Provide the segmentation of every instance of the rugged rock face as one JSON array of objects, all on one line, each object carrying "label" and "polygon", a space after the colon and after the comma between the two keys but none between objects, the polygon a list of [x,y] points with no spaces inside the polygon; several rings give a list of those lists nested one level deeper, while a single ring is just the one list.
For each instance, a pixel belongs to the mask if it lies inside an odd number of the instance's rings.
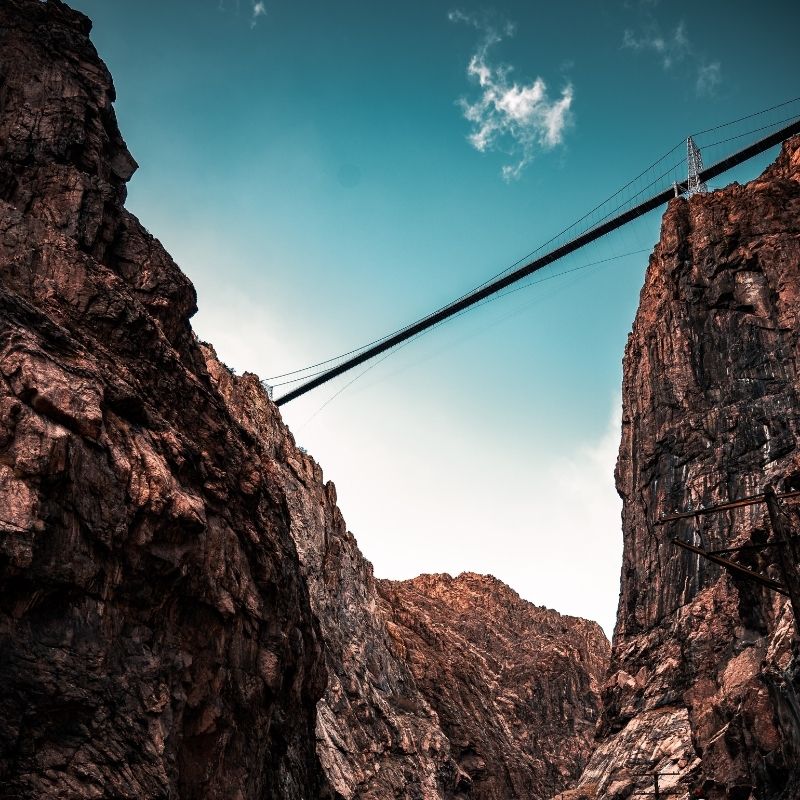
[{"label": "rugged rock face", "polygon": [[0,798],[344,798],[351,800],[542,797],[575,775],[588,754],[588,732],[599,704],[597,684],[609,646],[596,626],[529,605],[493,578],[433,576],[402,584],[378,583],[337,508],[335,489],[312,458],[301,452],[255,375],[235,378],[194,335],[188,322],[195,309],[195,290],[164,250],[123,207],[126,184],[136,166],[116,128],[111,78],[89,41],[90,21],[56,0],[6,0],[0,7],[0,688]]},{"label": "rugged rock face", "polygon": [[332,784],[342,797],[375,800],[386,798],[444,798],[448,785],[449,745],[436,716],[416,686],[406,664],[392,654],[372,568],[360,552],[336,504],[335,485],[323,482],[322,470],[310,456],[297,450],[291,435],[254,374],[236,378],[207,351],[209,370],[232,412],[253,437],[271,467],[270,481],[280,487],[311,595],[312,605],[322,625],[329,679],[325,694],[318,706],[317,751]]},{"label": "rugged rock face", "polygon": [[562,615],[524,601],[509,587],[492,577],[465,573],[454,579],[447,575],[424,575],[406,582],[381,581],[380,590],[389,618],[388,627],[396,654],[409,664],[416,683],[438,715],[456,765],[455,796],[488,800],[549,797],[552,792],[573,783],[582,771],[590,751],[598,712],[599,689],[608,663],[608,643],[597,623]]},{"label": "rugged rock face", "polygon": [[88,40],[90,21],[56,1],[5,0],[0,6],[0,684],[0,796],[11,798],[304,798],[325,796],[323,774],[314,752],[315,705],[326,683],[320,640],[291,532],[286,500],[269,477],[272,467],[253,453],[253,437],[234,420],[209,377],[188,321],[195,308],[194,290],[162,248],[122,206],[126,181],[136,166],[116,129],[111,78]]},{"label": "rugged rock face", "polygon": [[[652,777],[637,777],[661,771],[660,787],[684,798],[691,787],[710,800],[797,799],[800,758],[800,685],[793,656],[791,611],[783,598],[672,545],[673,536],[712,549],[765,541],[770,527],[763,504],[657,527],[653,522],[664,515],[759,493],[767,482],[796,489],[800,465],[800,377],[797,358],[800,339],[800,138],[786,143],[777,162],[753,183],[671,202],[663,220],[661,239],[652,255],[624,362],[623,431],[616,478],[623,501],[624,550],[621,597],[598,747],[581,782],[599,784],[598,797],[628,797],[633,787],[653,791]],[[745,566],[775,572],[773,555],[749,551],[738,556]]]}]

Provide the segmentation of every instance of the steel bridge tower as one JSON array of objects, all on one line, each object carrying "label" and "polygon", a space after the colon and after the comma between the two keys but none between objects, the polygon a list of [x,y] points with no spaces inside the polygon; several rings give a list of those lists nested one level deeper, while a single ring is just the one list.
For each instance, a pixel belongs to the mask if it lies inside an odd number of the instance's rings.
[{"label": "steel bridge tower", "polygon": [[691,136],[687,138],[687,159],[688,169],[687,196],[691,196],[699,193],[708,193],[707,183],[700,181],[700,174],[703,169],[703,165],[701,153]]}]

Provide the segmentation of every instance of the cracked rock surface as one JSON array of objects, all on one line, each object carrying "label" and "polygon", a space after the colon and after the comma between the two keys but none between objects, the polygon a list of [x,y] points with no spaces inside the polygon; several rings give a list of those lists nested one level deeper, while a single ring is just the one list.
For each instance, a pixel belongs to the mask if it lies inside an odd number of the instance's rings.
[{"label": "cracked rock surface", "polygon": [[465,573],[453,579],[448,575],[426,575],[404,582],[381,581],[380,592],[387,609],[393,649],[408,663],[419,688],[436,712],[451,746],[456,797],[496,800],[549,797],[553,790],[570,785],[579,777],[589,754],[599,710],[599,692],[608,662],[608,641],[597,623],[563,615],[525,601],[505,584],[490,576]]},{"label": "cracked rock surface", "polygon": [[292,537],[285,499],[269,479],[269,466],[253,456],[251,435],[234,420],[206,370],[204,355],[188,324],[196,305],[193,287],[159,244],[124,207],[125,183],[136,167],[116,127],[111,78],[88,39],[90,21],[57,1],[7,0],[0,5],[0,687],[0,796],[11,798],[304,798],[325,796],[325,782],[314,748],[315,705],[326,683],[321,639]]},{"label": "cracked rock surface", "polygon": [[206,347],[209,372],[235,418],[249,431],[271,465],[270,479],[286,499],[291,526],[325,644],[328,685],[317,707],[317,752],[332,786],[343,798],[361,800],[400,798],[435,800],[504,800],[510,796],[537,800],[576,780],[588,758],[600,705],[600,688],[608,664],[609,644],[598,624],[529,604],[496,578],[466,573],[460,576],[426,575],[404,582],[376,580],[336,504],[336,489],[310,455],[300,452],[255,375],[232,376]]}]

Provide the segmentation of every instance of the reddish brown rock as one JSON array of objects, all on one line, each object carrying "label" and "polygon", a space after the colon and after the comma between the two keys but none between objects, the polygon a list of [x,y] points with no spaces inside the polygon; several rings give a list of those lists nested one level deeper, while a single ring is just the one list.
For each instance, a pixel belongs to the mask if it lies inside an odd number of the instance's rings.
[{"label": "reddish brown rock", "polygon": [[576,778],[589,755],[599,700],[599,686],[608,664],[608,642],[597,625],[528,604],[495,578],[466,574],[454,580],[448,576],[425,576],[406,582],[376,581],[336,505],[336,492],[312,457],[297,450],[293,439],[255,375],[234,376],[206,349],[209,373],[234,416],[253,437],[255,457],[270,465],[270,479],[285,498],[291,526],[325,643],[328,686],[318,705],[317,752],[334,790],[348,800],[400,798],[499,800],[508,797],[543,798]]},{"label": "reddish brown rock", "polygon": [[270,481],[281,492],[310,592],[312,606],[319,619],[324,640],[329,683],[319,705],[316,731],[318,755],[334,789],[346,800],[382,800],[386,798],[444,798],[448,793],[450,770],[450,745],[439,725],[438,718],[416,686],[407,664],[393,654],[370,563],[363,557],[336,504],[336,489],[331,482],[324,483],[321,467],[308,455],[300,451],[255,375],[234,376],[218,362],[210,348],[206,352],[210,372],[230,410],[252,436],[259,459],[270,464]]},{"label": "reddish brown rock", "polygon": [[[663,220],[661,238],[651,259],[624,362],[623,431],[616,477],[623,504],[624,550],[621,595],[609,680],[605,688],[599,745],[582,781],[599,785],[598,797],[627,798],[634,787],[652,791],[652,771],[662,772],[661,787],[682,798],[694,786],[708,800],[795,799],[800,796],[800,696],[790,611],[782,598],[672,545],[673,536],[713,549],[765,540],[769,526],[763,505],[660,527],[653,522],[675,510],[692,509],[759,493],[768,481],[792,489],[800,476],[800,377],[797,359],[800,340],[800,138],[787,141],[776,163],[752,183],[671,202]],[[741,554],[741,563],[777,576],[770,552]]]},{"label": "reddish brown rock", "polygon": [[161,247],[122,206],[126,181],[136,166],[116,129],[111,79],[88,39],[89,21],[56,1],[6,0],[0,8],[0,688],[0,796],[11,798],[304,798],[325,796],[325,781],[314,751],[315,705],[326,683],[320,640],[291,532],[285,499],[269,477],[271,465],[252,458],[253,438],[231,415],[205,370],[205,360],[188,323],[195,306],[194,290]]},{"label": "reddish brown rock", "polygon": [[599,689],[608,664],[608,642],[597,623],[563,615],[524,601],[512,590],[494,577],[465,573],[453,579],[448,575],[425,575],[406,582],[380,582],[394,652],[408,664],[419,688],[436,713],[449,742],[456,770],[452,797],[488,800],[547,797],[578,779],[590,753],[599,707]]}]

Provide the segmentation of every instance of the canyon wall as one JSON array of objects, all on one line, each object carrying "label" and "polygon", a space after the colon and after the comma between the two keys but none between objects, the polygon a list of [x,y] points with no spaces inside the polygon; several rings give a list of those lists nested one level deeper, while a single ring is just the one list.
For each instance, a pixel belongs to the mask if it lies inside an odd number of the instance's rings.
[{"label": "canyon wall", "polygon": [[193,288],[157,240],[124,207],[126,183],[137,167],[116,126],[112,79],[89,41],[90,21],[57,0],[7,0],[0,7],[0,687],[0,796],[12,798],[357,798],[496,799],[525,790],[535,800],[576,777],[589,753],[589,732],[599,711],[599,686],[609,647],[598,626],[527,604],[495,579],[429,575],[403,585],[377,582],[338,510],[335,489],[312,458],[299,449],[255,375],[234,376],[190,329],[197,302]]},{"label": "canyon wall", "polygon": [[609,644],[598,624],[529,604],[496,578],[476,575],[427,575],[405,582],[377,581],[336,505],[336,491],[311,456],[300,451],[255,375],[233,376],[206,346],[209,372],[235,418],[251,433],[265,463],[271,464],[270,480],[286,499],[293,534],[324,639],[329,682],[318,707],[317,752],[333,787],[344,799],[375,800],[394,797],[433,800],[504,800],[509,797],[544,798],[577,780],[588,758],[600,705],[600,687],[608,664]]},{"label": "canyon wall", "polygon": [[[675,536],[709,550],[765,542],[770,532],[764,504],[656,526],[663,515],[758,494],[769,481],[786,490],[798,487],[800,477],[798,344],[800,340],[800,138],[786,142],[775,164],[753,182],[670,202],[648,270],[624,359],[622,438],[615,480],[623,501],[624,549],[620,604],[597,749],[581,783],[598,787],[598,797],[627,798],[633,790],[654,792],[652,773],[660,773],[661,796],[688,797],[690,790],[709,800],[795,800],[800,794],[800,699],[791,611],[785,598],[673,545]],[[742,565],[777,577],[774,550],[748,550],[736,556]]]},{"label": "canyon wall", "polygon": [[452,757],[457,767],[456,782],[457,796],[495,800],[549,797],[554,791],[573,784],[580,775],[591,750],[599,710],[598,697],[608,663],[609,645],[597,623],[571,617],[528,603],[507,586],[493,577],[466,573],[454,578],[447,575],[426,575],[404,582],[381,581],[379,590],[385,606],[394,651],[409,665],[418,687],[436,712],[450,743]]},{"label": "canyon wall", "polygon": [[234,376],[216,358],[211,347],[205,347],[209,370],[220,393],[236,418],[251,434],[263,461],[269,464],[269,480],[281,493],[314,607],[322,628],[328,672],[327,688],[319,704],[316,732],[318,754],[333,785],[342,797],[369,800],[396,797],[441,798],[447,792],[450,747],[435,714],[419,692],[406,665],[391,653],[371,565],[360,552],[337,507],[335,485],[324,482],[321,468],[310,455],[300,451],[255,375]]},{"label": "canyon wall", "polygon": [[11,798],[325,798],[326,779],[314,752],[315,705],[326,684],[321,638],[291,533],[286,503],[256,454],[251,435],[235,421],[212,383],[188,322],[195,309],[195,290],[158,243],[123,206],[126,182],[136,167],[116,127],[112,79],[88,39],[90,21],[58,2],[6,0],[0,6],[0,687],[0,796]]}]

